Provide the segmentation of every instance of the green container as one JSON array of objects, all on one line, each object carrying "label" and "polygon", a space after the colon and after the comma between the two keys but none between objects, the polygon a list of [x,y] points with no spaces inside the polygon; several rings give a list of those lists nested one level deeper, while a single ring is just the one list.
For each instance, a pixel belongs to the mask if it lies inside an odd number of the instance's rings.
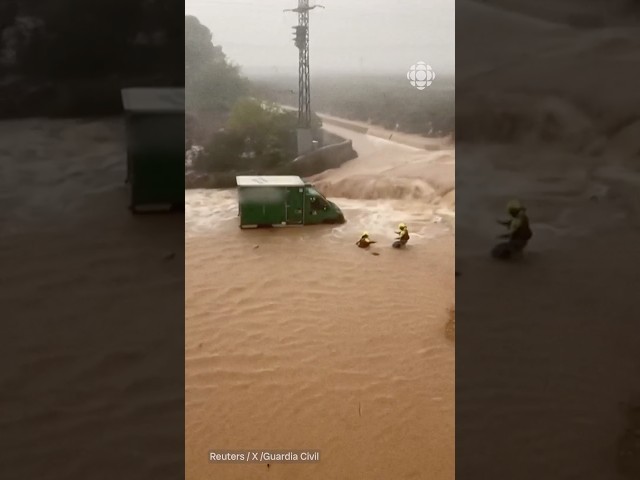
[{"label": "green container", "polygon": [[328,200],[311,185],[304,182],[300,177],[292,176],[237,176],[236,180],[238,188],[238,197],[240,224],[240,228],[250,228],[280,226],[297,226],[327,223],[345,223],[344,215],[338,206]]},{"label": "green container", "polygon": [[184,89],[170,88],[130,88],[122,90],[122,98],[126,116],[127,144],[127,181],[130,187],[130,209],[136,212],[143,208],[165,206],[172,208],[184,208]]}]

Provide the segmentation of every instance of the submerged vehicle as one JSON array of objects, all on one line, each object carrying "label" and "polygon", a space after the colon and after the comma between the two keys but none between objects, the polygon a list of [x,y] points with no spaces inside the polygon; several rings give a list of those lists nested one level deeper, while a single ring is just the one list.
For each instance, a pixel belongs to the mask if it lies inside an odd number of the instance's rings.
[{"label": "submerged vehicle", "polygon": [[240,228],[251,228],[281,226],[297,226],[319,224],[339,224],[345,222],[345,218],[340,208],[334,203],[326,199],[312,184],[306,183],[299,176],[237,176],[236,180],[238,192],[238,199],[240,223]]},{"label": "submerged vehicle", "polygon": [[121,92],[126,118],[127,144],[127,181],[130,191],[130,202],[129,207],[134,214],[148,208],[167,207],[180,210],[184,209],[184,97],[184,88],[124,88]]}]

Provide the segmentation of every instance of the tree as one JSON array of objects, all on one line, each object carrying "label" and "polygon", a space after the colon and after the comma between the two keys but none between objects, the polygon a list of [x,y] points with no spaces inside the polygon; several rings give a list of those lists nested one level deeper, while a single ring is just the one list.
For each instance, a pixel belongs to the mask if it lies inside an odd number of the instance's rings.
[{"label": "tree", "polygon": [[130,47],[139,31],[143,13],[139,2],[132,2],[124,0],[95,0],[89,4],[81,0],[65,0],[41,9],[36,11],[44,19],[45,28],[40,37],[31,42],[27,51],[23,52],[22,64],[26,72],[30,73],[61,77],[99,77],[105,74],[119,71],[124,59],[128,56]]},{"label": "tree", "polygon": [[205,153],[194,166],[198,170],[210,172],[249,171],[268,172],[295,157],[295,137],[296,117],[274,105],[251,98],[243,98],[234,105],[225,130],[214,135],[205,146]]},{"label": "tree", "polygon": [[16,0],[11,0],[0,3],[0,53],[5,48],[3,34],[6,28],[10,27],[13,25],[18,14],[18,4]]},{"label": "tree", "polygon": [[205,26],[194,16],[185,16],[185,72],[186,104],[187,110],[228,111],[238,98],[247,91],[248,82],[240,76],[238,67],[230,63],[223,52],[221,47],[213,45],[213,36],[209,29]]},{"label": "tree", "polygon": [[180,85],[184,75],[182,61],[182,30],[176,16],[181,14],[177,4],[171,0],[149,0],[142,2],[127,0],[61,0],[54,2],[45,2],[33,0],[22,0],[20,4],[21,14],[42,20],[44,26],[21,52],[18,59],[23,73],[51,78],[98,78],[112,74],[124,76],[135,74],[173,78],[171,84],[176,84],[175,77],[180,77]]},{"label": "tree", "polygon": [[273,157],[274,151],[285,157],[288,153],[293,154],[293,143],[296,126],[296,120],[293,114],[283,111],[276,105],[250,98],[246,98],[237,102],[232,111],[228,124],[229,130],[244,137],[247,141],[248,148],[258,157],[265,156]]}]

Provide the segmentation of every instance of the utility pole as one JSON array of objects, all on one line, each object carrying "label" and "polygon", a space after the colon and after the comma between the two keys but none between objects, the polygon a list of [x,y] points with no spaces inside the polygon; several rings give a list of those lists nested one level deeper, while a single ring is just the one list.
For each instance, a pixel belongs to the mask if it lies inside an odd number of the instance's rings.
[{"label": "utility pole", "polygon": [[318,7],[325,8],[320,5],[309,6],[309,0],[298,0],[298,7],[294,9],[288,9],[283,11],[288,12],[294,12],[298,13],[298,25],[293,27],[294,31],[294,42],[299,51],[299,56],[298,115],[298,153],[305,153],[312,149],[311,120],[310,74],[309,51],[309,11]]}]

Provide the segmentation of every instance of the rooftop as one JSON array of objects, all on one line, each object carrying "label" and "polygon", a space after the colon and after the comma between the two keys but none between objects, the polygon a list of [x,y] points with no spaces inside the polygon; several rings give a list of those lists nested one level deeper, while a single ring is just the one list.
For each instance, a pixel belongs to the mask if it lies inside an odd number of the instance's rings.
[{"label": "rooftop", "polygon": [[238,187],[257,186],[278,186],[299,187],[303,187],[305,184],[301,178],[297,176],[237,176],[236,180]]},{"label": "rooftop", "polygon": [[185,109],[185,92],[184,88],[124,88],[121,93],[124,108],[126,112],[144,113],[182,113]]}]

